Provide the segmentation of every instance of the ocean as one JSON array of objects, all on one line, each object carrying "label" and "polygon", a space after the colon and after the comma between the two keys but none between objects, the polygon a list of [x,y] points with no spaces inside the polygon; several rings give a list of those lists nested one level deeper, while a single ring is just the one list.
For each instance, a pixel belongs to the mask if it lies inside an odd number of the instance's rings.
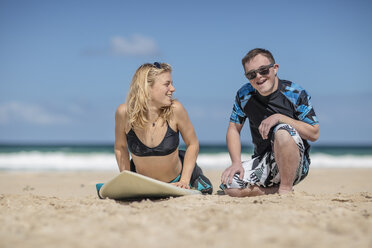
[{"label": "ocean", "polygon": [[[114,152],[114,148],[112,144],[104,145],[70,145],[3,145],[0,145],[0,170],[5,171],[106,171],[118,171]],[[313,145],[310,153],[311,161],[311,168],[372,168],[372,146],[327,146]],[[199,155],[197,161],[198,165],[204,169],[223,169],[230,165],[230,158],[225,145],[200,145]],[[242,146],[242,159],[247,160],[251,157],[253,150],[252,146]],[[181,146],[180,149],[185,148]]]}]

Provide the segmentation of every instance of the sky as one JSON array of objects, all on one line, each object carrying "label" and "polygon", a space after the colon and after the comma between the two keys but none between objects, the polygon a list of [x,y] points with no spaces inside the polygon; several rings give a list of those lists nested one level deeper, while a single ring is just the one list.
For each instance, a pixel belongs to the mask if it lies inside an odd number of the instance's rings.
[{"label": "sky", "polygon": [[[136,69],[143,63],[159,61],[171,64],[176,98],[185,106],[201,144],[219,143],[223,145],[236,91],[248,81],[244,76],[241,60],[248,51],[257,47],[266,48],[272,52],[279,66],[278,77],[300,84],[311,96],[313,106],[320,123],[320,136],[317,144],[338,144],[343,145],[372,144],[372,81],[371,77],[372,37],[372,1],[317,1],[271,1],[161,1],[78,1],[0,0],[0,143],[114,143],[114,117],[117,106],[125,101],[131,79]],[[243,144],[252,142],[247,124],[242,132]]]}]

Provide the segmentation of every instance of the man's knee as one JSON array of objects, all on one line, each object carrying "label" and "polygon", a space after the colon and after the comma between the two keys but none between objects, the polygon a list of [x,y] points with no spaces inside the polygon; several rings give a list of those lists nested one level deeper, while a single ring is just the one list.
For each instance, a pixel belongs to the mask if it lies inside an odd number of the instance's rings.
[{"label": "man's knee", "polygon": [[297,147],[297,145],[296,143],[289,132],[283,129],[281,129],[276,132],[275,131],[274,142],[274,146],[285,147],[289,148],[290,147]]}]

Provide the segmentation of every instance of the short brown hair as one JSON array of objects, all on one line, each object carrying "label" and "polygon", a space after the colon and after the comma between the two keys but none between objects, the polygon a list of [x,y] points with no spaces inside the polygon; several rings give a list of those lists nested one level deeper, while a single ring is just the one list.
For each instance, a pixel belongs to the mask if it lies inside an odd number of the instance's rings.
[{"label": "short brown hair", "polygon": [[272,64],[275,64],[275,60],[273,56],[270,51],[267,50],[262,48],[256,48],[251,50],[243,57],[242,62],[243,67],[244,67],[246,63],[253,59],[254,57],[260,54],[261,54],[269,59]]}]

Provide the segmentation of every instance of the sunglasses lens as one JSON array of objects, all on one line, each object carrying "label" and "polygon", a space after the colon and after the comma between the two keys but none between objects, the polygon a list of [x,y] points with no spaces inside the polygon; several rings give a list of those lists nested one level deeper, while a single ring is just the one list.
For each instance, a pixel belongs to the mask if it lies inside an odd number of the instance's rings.
[{"label": "sunglasses lens", "polygon": [[246,74],[246,77],[249,79],[247,80],[251,80],[255,78],[256,76],[256,72],[250,72]]},{"label": "sunglasses lens", "polygon": [[269,71],[271,67],[273,67],[274,64],[269,64],[271,65],[268,65],[264,67],[262,67],[254,71],[249,71],[251,72],[246,73],[246,78],[247,76],[248,80],[254,80],[252,79],[256,78],[257,74],[258,73],[263,76],[267,75],[268,73],[269,75]]},{"label": "sunglasses lens", "polygon": [[263,68],[261,69],[257,72],[261,75],[267,75],[269,72],[269,68]]},{"label": "sunglasses lens", "polygon": [[158,62],[156,62],[153,64],[156,68],[161,69],[161,64]]}]

